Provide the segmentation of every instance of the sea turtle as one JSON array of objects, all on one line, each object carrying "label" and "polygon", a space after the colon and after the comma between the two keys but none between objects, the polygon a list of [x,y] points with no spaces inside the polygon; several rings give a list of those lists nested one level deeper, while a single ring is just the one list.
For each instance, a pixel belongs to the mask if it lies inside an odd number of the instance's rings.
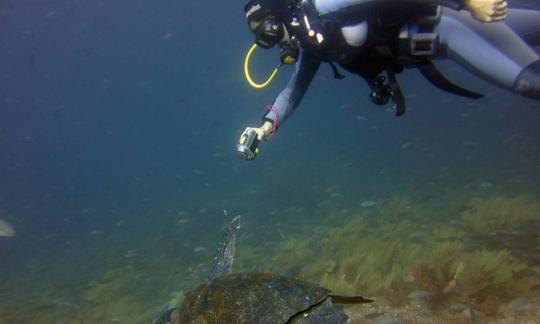
[{"label": "sea turtle", "polygon": [[220,242],[209,272],[207,281],[188,293],[179,308],[170,309],[163,313],[155,323],[160,324],[203,324],[282,323],[326,323],[347,323],[348,317],[344,312],[342,304],[351,304],[373,302],[360,296],[338,296],[317,285],[299,280],[266,273],[231,273],[235,251],[236,237],[237,232],[240,227],[240,216],[236,216],[231,222],[226,229]]}]

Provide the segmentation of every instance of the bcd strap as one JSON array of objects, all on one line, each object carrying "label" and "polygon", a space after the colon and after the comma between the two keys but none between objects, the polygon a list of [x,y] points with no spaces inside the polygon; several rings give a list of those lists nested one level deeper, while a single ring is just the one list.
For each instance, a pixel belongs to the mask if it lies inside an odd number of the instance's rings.
[{"label": "bcd strap", "polygon": [[395,116],[397,117],[402,115],[405,113],[406,109],[405,99],[402,92],[396,77],[395,73],[390,70],[386,70],[388,78],[388,86],[390,87],[392,94],[392,101],[394,104]]},{"label": "bcd strap", "polygon": [[453,83],[444,76],[435,66],[430,60],[424,60],[423,62],[416,64],[416,65],[424,77],[431,83],[435,86],[447,92],[464,97],[474,99],[478,99],[483,97],[483,95],[463,88]]},{"label": "bcd strap", "polygon": [[336,66],[333,62],[330,61],[328,62],[332,69],[334,76],[335,79],[341,79],[345,78],[345,76],[339,72],[339,71]]},{"label": "bcd strap", "polygon": [[388,77],[388,85],[391,91],[392,95],[391,99],[394,104],[395,116],[400,116],[404,114],[406,110],[406,106],[405,99],[398,82],[396,76],[396,71],[401,73],[402,69],[401,64],[395,64],[395,60],[391,50],[388,46],[377,46],[375,49],[375,54],[380,58]]}]

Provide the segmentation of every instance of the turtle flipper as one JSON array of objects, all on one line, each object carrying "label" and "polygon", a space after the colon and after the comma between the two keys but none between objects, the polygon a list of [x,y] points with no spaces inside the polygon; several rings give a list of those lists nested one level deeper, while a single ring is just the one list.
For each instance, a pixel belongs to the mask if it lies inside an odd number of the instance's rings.
[{"label": "turtle flipper", "polygon": [[310,308],[291,317],[285,324],[326,324],[330,323],[335,324],[344,324],[348,323],[348,317],[343,310],[343,305],[335,305],[331,302],[329,298],[325,298],[323,301],[310,307]]},{"label": "turtle flipper", "polygon": [[236,238],[237,232],[240,227],[240,216],[236,216],[226,228],[224,232],[221,240],[219,244],[215,255],[212,262],[208,275],[208,281],[212,280],[219,277],[230,273],[231,271],[234,258],[236,243]]}]

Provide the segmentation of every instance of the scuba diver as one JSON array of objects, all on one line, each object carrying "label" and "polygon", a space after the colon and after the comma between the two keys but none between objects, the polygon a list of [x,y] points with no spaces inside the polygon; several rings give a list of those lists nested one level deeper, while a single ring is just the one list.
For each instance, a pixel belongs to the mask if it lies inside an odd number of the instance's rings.
[{"label": "scuba diver", "polygon": [[330,63],[336,78],[343,78],[336,65],[365,79],[371,90],[370,99],[379,106],[392,102],[397,117],[405,112],[405,100],[395,76],[406,68],[416,68],[434,85],[448,92],[476,100],[483,95],[463,88],[451,82],[440,73],[431,61],[437,59],[452,59],[483,79],[525,97],[540,99],[540,57],[530,46],[540,44],[540,11],[509,9],[505,0],[251,0],[244,7],[248,26],[255,35],[255,43],[247,54],[244,66],[246,78],[253,87],[260,88],[269,84],[277,72],[278,66],[266,82],[258,84],[252,80],[249,74],[249,61],[255,47],[270,48],[279,45],[281,65],[295,63],[295,69],[287,86],[267,108],[261,127],[247,127],[240,138],[237,150],[241,158],[252,160],[258,153],[258,144],[263,139],[268,139],[296,109],[309,86],[322,62]]}]

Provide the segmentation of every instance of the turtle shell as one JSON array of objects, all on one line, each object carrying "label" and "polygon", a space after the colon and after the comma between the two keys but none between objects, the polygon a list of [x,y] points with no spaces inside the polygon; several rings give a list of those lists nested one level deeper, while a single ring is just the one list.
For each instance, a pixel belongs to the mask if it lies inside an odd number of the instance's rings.
[{"label": "turtle shell", "polygon": [[175,323],[206,324],[218,323],[222,324],[229,323],[338,323],[346,323],[348,318],[344,311],[342,305],[333,304],[329,291],[317,285],[295,279],[263,273],[239,273],[222,276],[199,286],[187,294],[179,310],[178,318]]}]

